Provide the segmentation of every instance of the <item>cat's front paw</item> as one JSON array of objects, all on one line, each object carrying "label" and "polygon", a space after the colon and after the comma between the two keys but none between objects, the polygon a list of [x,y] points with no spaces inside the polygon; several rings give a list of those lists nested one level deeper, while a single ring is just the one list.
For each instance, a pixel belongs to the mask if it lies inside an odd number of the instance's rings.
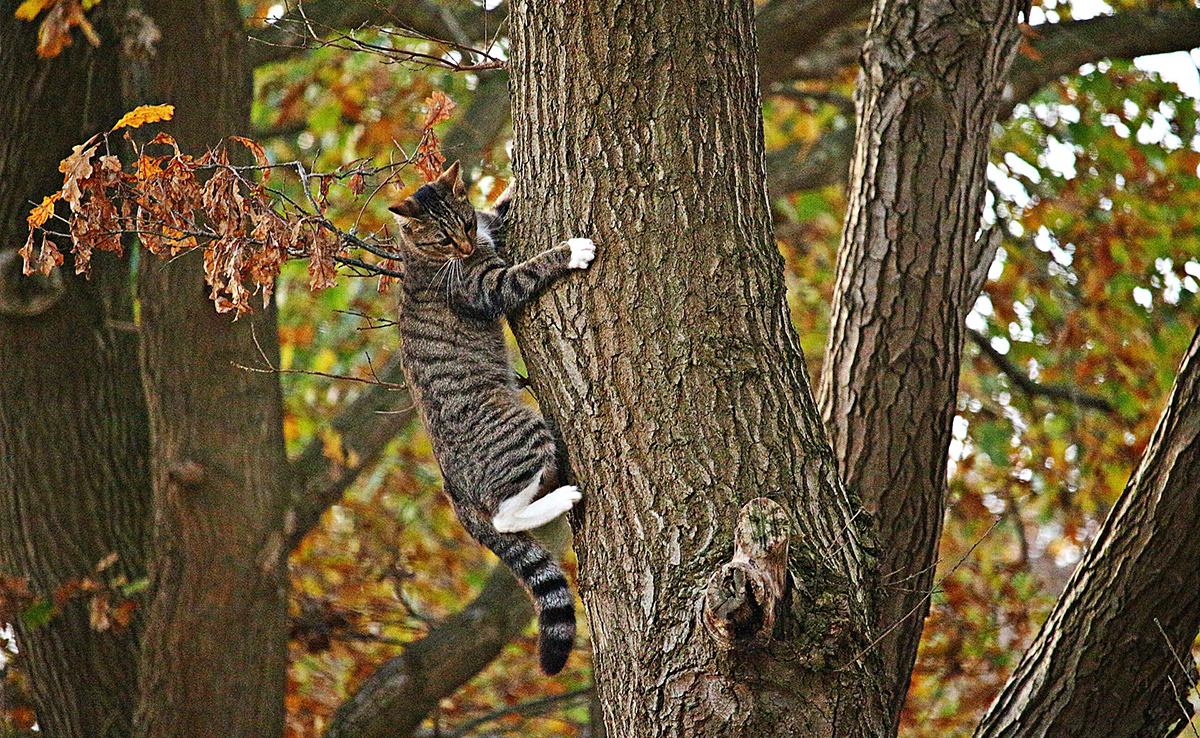
[{"label": "cat's front paw", "polygon": [[569,247],[571,253],[568,267],[572,269],[586,269],[595,258],[595,244],[591,239],[583,238],[571,238],[565,243]]}]

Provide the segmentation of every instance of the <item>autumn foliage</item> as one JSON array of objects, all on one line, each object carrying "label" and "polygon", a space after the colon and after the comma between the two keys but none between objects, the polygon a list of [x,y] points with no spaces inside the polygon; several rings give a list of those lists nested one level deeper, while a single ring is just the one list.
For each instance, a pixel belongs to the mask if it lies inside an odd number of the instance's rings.
[{"label": "autumn foliage", "polygon": [[[64,185],[33,208],[28,218],[29,238],[19,253],[25,261],[25,274],[48,273],[65,262],[61,244],[68,243],[76,274],[88,274],[94,251],[123,252],[125,235],[133,235],[153,255],[167,258],[202,246],[206,276],[217,311],[242,314],[251,310],[251,296],[260,295],[264,305],[270,300],[283,264],[291,259],[308,259],[309,289],[323,289],[336,283],[338,264],[354,267],[359,273],[396,277],[400,257],[382,245],[376,246],[338,227],[326,217],[329,188],[333,182],[344,183],[356,196],[364,193],[366,179],[388,173],[372,194],[392,182],[404,166],[413,162],[428,181],[437,175],[445,161],[433,126],[446,120],[455,104],[442,92],[434,92],[427,102],[428,112],[414,156],[377,168],[356,160],[330,174],[309,173],[301,161],[272,163],[260,143],[237,135],[197,157],[182,152],[174,137],[163,131],[141,144],[128,130],[172,118],[172,105],[143,105],[124,115],[110,130],[74,147],[72,154],[60,163]],[[273,170],[282,169],[298,178],[307,202],[299,202],[268,186]],[[362,248],[386,260],[378,265],[349,257],[351,248]],[[252,154],[253,164],[237,164],[231,159],[230,142]],[[133,153],[128,165],[113,151],[122,140]],[[60,201],[68,204],[69,216],[56,216],[55,207]]]}]

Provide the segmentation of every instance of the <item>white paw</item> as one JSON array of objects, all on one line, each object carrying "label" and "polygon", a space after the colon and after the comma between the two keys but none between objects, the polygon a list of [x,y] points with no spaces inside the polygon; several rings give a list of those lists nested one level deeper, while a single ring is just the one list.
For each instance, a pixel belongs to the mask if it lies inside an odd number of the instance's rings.
[{"label": "white paw", "polygon": [[532,504],[527,513],[530,522],[540,525],[550,522],[569,511],[581,498],[581,493],[578,488],[572,485],[568,485],[556,489]]},{"label": "white paw", "polygon": [[566,243],[569,247],[571,251],[570,261],[568,267],[572,269],[586,269],[595,257],[595,244],[591,239],[583,238],[570,238]]},{"label": "white paw", "polygon": [[576,485],[567,485],[558,488],[546,495],[545,499],[549,499],[553,498],[558,501],[556,506],[563,505],[563,512],[570,509],[577,502],[582,498],[582,494]]}]

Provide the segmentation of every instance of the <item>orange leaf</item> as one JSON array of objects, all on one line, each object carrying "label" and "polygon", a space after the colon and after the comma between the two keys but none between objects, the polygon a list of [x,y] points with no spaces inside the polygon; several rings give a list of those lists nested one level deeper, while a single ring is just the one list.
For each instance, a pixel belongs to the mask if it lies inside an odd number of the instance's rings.
[{"label": "orange leaf", "polygon": [[57,192],[44,198],[41,204],[34,207],[27,219],[30,228],[41,226],[53,215],[54,209],[54,203],[61,199],[61,192]]},{"label": "orange leaf", "polygon": [[31,730],[37,722],[36,715],[31,707],[25,706],[18,706],[8,711],[7,715],[17,729],[21,731]]},{"label": "orange leaf", "polygon": [[72,26],[71,22],[72,18],[65,3],[60,2],[51,6],[49,11],[39,27],[37,53],[40,58],[51,58],[57,56],[64,48],[72,43],[70,30]]},{"label": "orange leaf", "polygon": [[43,11],[59,0],[25,0],[17,9],[14,14],[17,19],[27,21],[32,21]]},{"label": "orange leaf", "polygon": [[181,154],[179,147],[175,139],[165,132],[159,132],[147,145],[165,144],[173,147],[177,157]]},{"label": "orange leaf", "polygon": [[73,211],[78,209],[82,195],[78,182],[92,176],[93,168],[91,161],[97,149],[97,145],[91,145],[93,138],[84,143],[73,147],[73,153],[68,157],[60,162],[59,171],[65,174],[62,196],[71,206]]},{"label": "orange leaf", "polygon": [[229,138],[242,144],[251,151],[255,159],[257,165],[262,168],[262,183],[265,184],[269,179],[271,171],[268,167],[270,163],[262,146],[258,143],[248,138],[237,136],[230,136]]},{"label": "orange leaf", "polygon": [[125,127],[137,128],[146,123],[150,123],[169,120],[173,117],[174,105],[165,104],[163,105],[146,105],[140,106],[127,113],[113,126],[112,131]]},{"label": "orange leaf", "polygon": [[423,127],[427,129],[438,123],[446,120],[450,117],[450,113],[456,106],[454,102],[441,91],[434,91],[425,101],[427,112],[427,117]]}]

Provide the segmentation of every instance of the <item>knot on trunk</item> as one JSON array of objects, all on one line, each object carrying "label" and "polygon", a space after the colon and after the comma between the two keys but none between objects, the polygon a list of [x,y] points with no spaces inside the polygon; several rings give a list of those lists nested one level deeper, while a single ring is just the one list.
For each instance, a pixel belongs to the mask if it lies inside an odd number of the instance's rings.
[{"label": "knot on trunk", "polygon": [[748,502],[740,511],[735,532],[735,550],[731,560],[711,575],[705,589],[701,620],[709,634],[725,649],[763,645],[769,640],[775,624],[778,603],[783,599],[786,584],[790,521],[779,503],[760,496]]}]

